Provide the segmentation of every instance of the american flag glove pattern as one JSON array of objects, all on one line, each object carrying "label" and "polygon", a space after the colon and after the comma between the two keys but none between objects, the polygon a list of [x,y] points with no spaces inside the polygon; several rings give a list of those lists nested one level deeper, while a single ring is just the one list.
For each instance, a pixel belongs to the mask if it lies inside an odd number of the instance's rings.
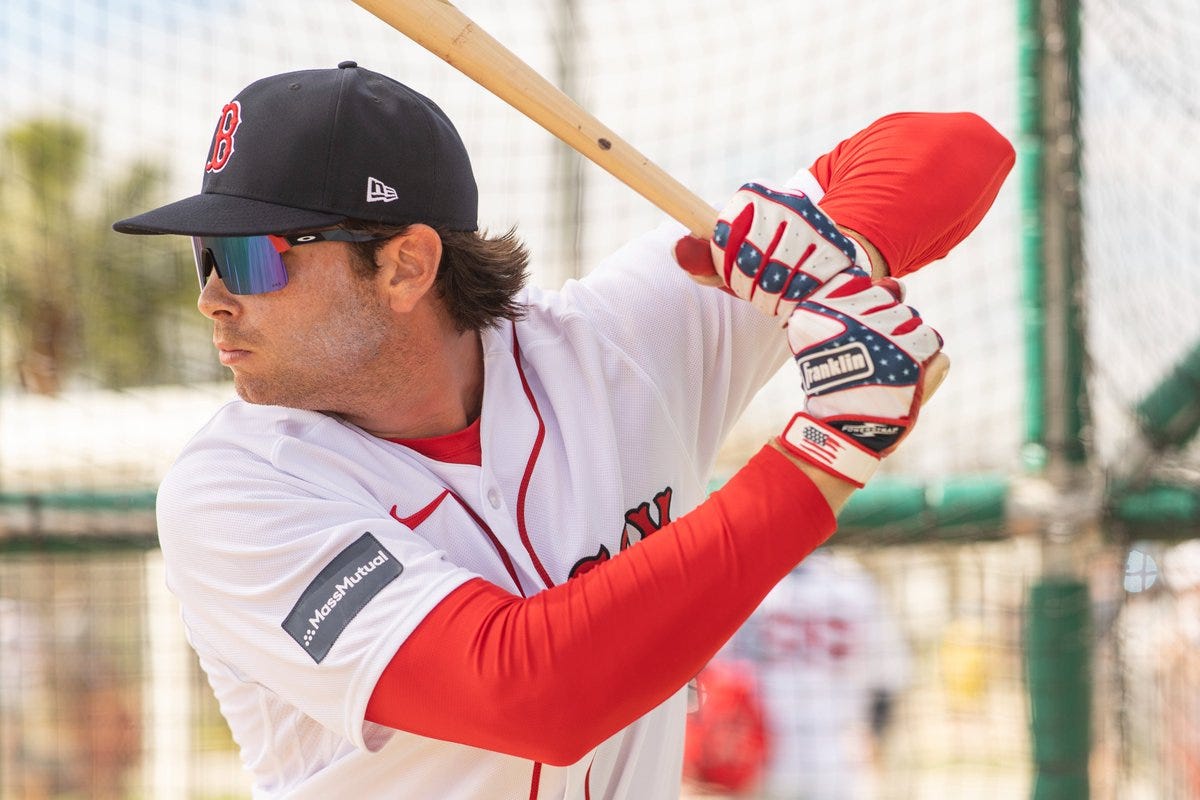
[{"label": "american flag glove pattern", "polygon": [[711,242],[712,257],[718,273],[730,291],[768,315],[787,317],[799,303],[844,269],[861,262],[856,243],[837,229],[836,224],[803,192],[772,189],[760,183],[746,183],[738,190],[720,213]]},{"label": "american flag glove pattern", "polygon": [[891,278],[873,281],[868,273],[855,267],[843,270],[796,307],[787,321],[787,336],[801,376],[806,398],[804,411],[797,413],[780,436],[780,443],[792,454],[838,477],[862,487],[875,471],[881,459],[894,450],[915,423],[920,406],[922,380],[926,364],[942,349],[942,337],[925,323],[915,309],[903,304],[903,288]]}]

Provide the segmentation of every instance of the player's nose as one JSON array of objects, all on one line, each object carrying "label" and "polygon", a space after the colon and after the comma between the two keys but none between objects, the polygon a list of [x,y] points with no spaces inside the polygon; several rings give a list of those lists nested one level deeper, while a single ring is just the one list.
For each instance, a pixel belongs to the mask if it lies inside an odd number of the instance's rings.
[{"label": "player's nose", "polygon": [[197,303],[199,311],[205,316],[211,319],[215,319],[219,316],[226,317],[238,315],[241,311],[241,305],[236,295],[229,292],[220,276],[214,269],[209,275],[205,284],[202,288]]}]

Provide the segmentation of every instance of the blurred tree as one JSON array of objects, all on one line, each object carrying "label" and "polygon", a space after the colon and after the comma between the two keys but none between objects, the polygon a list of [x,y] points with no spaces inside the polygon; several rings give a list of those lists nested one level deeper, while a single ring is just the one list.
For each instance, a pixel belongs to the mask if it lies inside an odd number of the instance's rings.
[{"label": "blurred tree", "polygon": [[216,376],[211,364],[202,366],[203,376],[187,375],[189,365],[177,352],[187,327],[200,321],[194,307],[196,290],[188,255],[177,237],[130,237],[113,233],[110,222],[153,205],[166,180],[165,169],[143,162],[135,163],[117,181],[102,185],[91,165],[89,136],[83,127],[64,120],[38,119],[14,124],[0,138],[3,167],[0,171],[0,207],[6,223],[0,230],[0,299],[8,358],[14,361],[20,383],[31,392],[55,395],[69,383],[117,388]]}]

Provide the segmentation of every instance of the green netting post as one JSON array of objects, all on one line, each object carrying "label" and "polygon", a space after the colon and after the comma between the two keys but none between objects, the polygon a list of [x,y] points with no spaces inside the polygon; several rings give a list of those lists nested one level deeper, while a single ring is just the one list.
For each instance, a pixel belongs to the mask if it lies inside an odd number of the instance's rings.
[{"label": "green netting post", "polygon": [[1042,35],[1040,0],[1018,0],[1018,98],[1017,175],[1019,179],[1021,219],[1021,285],[1025,372],[1025,444],[1022,455],[1027,468],[1037,471],[1045,465],[1045,351],[1044,347],[1045,319],[1042,186],[1042,172],[1044,161],[1042,111]]},{"label": "green netting post", "polygon": [[1193,348],[1135,409],[1143,431],[1152,444],[1157,448],[1180,446],[1192,438],[1200,428],[1200,342]]},{"label": "green netting post", "polygon": [[[1018,0],[1019,139],[1022,221],[1022,261],[1026,370],[1026,438],[1022,454],[1029,477],[1066,501],[1089,481],[1083,437],[1087,409],[1082,310],[1078,307],[1082,274],[1078,108],[1079,9],[1077,0]],[[1041,510],[1043,577],[1032,587],[1027,600],[1025,658],[1029,700],[1034,800],[1086,800],[1089,794],[1087,763],[1091,741],[1091,653],[1087,587],[1079,575],[1076,549],[1081,523],[1062,523],[1052,503]]]},{"label": "green netting post", "polygon": [[1032,754],[1036,770],[1032,794],[1033,800],[1076,800],[1089,797],[1088,763],[1091,739],[1091,665],[1092,659],[1090,609],[1087,585],[1081,581],[1070,579],[1046,579],[1032,587],[1029,600],[1029,616],[1025,640],[1026,674],[1031,704]]}]

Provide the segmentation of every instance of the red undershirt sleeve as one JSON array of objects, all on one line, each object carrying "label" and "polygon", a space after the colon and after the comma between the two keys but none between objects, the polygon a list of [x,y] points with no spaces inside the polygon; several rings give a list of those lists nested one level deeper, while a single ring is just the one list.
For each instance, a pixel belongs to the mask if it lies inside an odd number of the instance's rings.
[{"label": "red undershirt sleeve", "polygon": [[994,201],[1003,182],[1016,160],[1012,145],[987,122],[973,113],[903,112],[881,118],[816,160],[809,169],[826,192],[819,206],[841,225],[861,234],[881,251],[893,277],[900,277],[944,256],[977,226]]},{"label": "red undershirt sleeve", "polygon": [[481,579],[470,580],[439,603],[402,645],[380,677],[367,707],[366,719],[385,726],[556,765],[573,764],[589,750],[667,699],[700,671],[782,577],[833,533],[836,523],[826,501],[809,479],[780,453],[768,445],[703,504],[612,559],[570,581],[524,599]]}]

